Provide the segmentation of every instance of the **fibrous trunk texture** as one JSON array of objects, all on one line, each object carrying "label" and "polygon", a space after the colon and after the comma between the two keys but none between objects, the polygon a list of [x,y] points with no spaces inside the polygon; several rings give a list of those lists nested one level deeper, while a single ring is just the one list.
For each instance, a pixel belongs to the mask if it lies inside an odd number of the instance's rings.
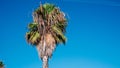
[{"label": "fibrous trunk texture", "polygon": [[48,68],[48,57],[46,56],[44,56],[42,60],[43,60],[43,68]]},{"label": "fibrous trunk texture", "polygon": [[0,68],[5,68],[2,66],[0,66]]},{"label": "fibrous trunk texture", "polygon": [[39,42],[37,46],[36,46],[38,53],[39,56],[42,60],[44,56],[47,56],[49,59],[51,57],[54,50],[56,48],[55,41],[51,34],[46,34],[44,39],[41,41],[40,40],[40,44]]}]

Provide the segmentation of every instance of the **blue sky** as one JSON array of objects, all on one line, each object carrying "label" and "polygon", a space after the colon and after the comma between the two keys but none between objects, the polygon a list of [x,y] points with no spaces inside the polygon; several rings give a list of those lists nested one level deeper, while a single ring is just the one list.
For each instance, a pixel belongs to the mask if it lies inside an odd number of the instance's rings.
[{"label": "blue sky", "polygon": [[[53,54],[53,55],[49,62],[49,67],[52,68],[120,68],[120,1],[118,0],[58,0],[60,1],[52,0],[41,1],[44,3],[46,2],[53,3],[60,7],[62,11],[66,13],[67,16],[69,21],[68,24],[67,31],[66,35],[68,39],[66,45],[62,45],[58,46]],[[27,24],[32,21],[32,11],[39,6],[40,0],[0,0],[0,39],[1,37],[0,44],[0,60],[3,60],[5,64],[6,68],[42,68],[42,63],[38,56],[37,52],[35,47],[28,45],[25,39],[25,33],[27,30]]]}]

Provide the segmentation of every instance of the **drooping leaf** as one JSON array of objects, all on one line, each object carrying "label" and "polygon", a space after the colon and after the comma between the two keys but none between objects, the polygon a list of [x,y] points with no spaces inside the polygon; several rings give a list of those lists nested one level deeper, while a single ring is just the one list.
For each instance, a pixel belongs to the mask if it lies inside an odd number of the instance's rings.
[{"label": "drooping leaf", "polygon": [[36,44],[38,39],[40,38],[40,34],[37,32],[35,32],[33,37],[31,39],[31,43],[32,41],[34,45],[34,42]]},{"label": "drooping leaf", "polygon": [[27,42],[33,44],[33,45],[37,44],[38,40],[39,38],[40,40],[40,35],[38,31],[33,31],[35,32],[31,31],[26,33],[26,38]]},{"label": "drooping leaf", "polygon": [[[63,32],[58,28],[56,26],[54,26],[52,28],[55,34],[57,35],[54,36],[56,38],[57,43],[64,43],[65,44],[66,41],[66,37],[64,36]],[[55,36],[56,36],[56,37]]]},{"label": "drooping leaf", "polygon": [[38,24],[36,23],[31,23],[28,25],[28,29],[31,31],[37,31],[37,28]]},{"label": "drooping leaf", "polygon": [[62,31],[64,34],[66,29],[67,24],[65,23],[56,23],[54,26],[58,29]]}]

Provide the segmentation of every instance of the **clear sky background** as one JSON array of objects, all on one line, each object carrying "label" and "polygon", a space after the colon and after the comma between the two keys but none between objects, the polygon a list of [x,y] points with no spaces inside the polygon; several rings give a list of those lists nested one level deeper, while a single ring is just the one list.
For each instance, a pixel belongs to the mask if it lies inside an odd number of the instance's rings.
[{"label": "clear sky background", "polygon": [[[42,1],[42,3],[49,2],[49,3],[53,3],[61,8],[62,11],[66,13],[67,16],[69,21],[68,24],[66,36],[67,36],[68,40],[65,46],[63,45],[58,46],[53,54],[53,55],[49,62],[49,67],[52,68],[120,68],[120,1],[118,0],[57,0],[59,1],[53,0],[45,0],[47,1]],[[4,63],[6,68],[42,68],[42,63],[38,56],[36,48],[29,45],[27,43],[25,39],[25,33],[27,30],[27,24],[32,21],[32,11],[39,6],[40,2],[40,0],[0,0],[0,58]]]}]

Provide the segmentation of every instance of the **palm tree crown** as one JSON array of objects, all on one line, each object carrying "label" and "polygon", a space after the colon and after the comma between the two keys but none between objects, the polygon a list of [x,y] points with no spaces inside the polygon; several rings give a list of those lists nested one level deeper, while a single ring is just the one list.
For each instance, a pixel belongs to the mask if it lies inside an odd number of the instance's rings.
[{"label": "palm tree crown", "polygon": [[3,68],[4,66],[3,62],[1,60],[0,62],[0,68]]},{"label": "palm tree crown", "polygon": [[66,31],[65,31],[67,24],[66,17],[65,19],[65,15],[62,11],[61,12],[59,8],[52,4],[46,3],[42,5],[42,3],[33,13],[33,22],[28,25],[28,32],[26,34],[26,38],[27,42],[35,46],[36,46],[36,47],[38,51],[38,53],[42,60],[43,60],[43,57],[46,56],[47,58],[51,57],[52,53],[56,47],[57,44],[61,43],[65,44],[66,40],[66,37],[64,35]]}]

